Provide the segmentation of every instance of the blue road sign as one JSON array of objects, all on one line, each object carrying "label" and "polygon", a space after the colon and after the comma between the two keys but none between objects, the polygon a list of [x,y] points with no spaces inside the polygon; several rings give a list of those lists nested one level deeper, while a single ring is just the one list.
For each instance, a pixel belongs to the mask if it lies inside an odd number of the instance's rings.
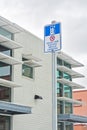
[{"label": "blue road sign", "polygon": [[46,25],[44,28],[44,51],[47,52],[57,51],[61,49],[61,32],[60,23],[56,23],[54,24]]}]

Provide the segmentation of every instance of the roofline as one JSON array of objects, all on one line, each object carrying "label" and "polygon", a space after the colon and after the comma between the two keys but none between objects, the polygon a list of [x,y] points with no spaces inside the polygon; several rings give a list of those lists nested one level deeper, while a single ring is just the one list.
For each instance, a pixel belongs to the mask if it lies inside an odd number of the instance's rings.
[{"label": "roofline", "polygon": [[[57,57],[63,60],[71,65],[72,68],[77,67],[81,67],[85,66],[81,63],[77,61],[73,58],[65,53],[61,51],[59,53],[58,51]],[[72,63],[70,63],[70,62],[71,62]]]},{"label": "roofline", "polygon": [[73,93],[81,91],[79,92],[82,92],[87,91],[87,87],[86,89],[82,89],[76,90],[78,89],[75,90],[74,88]]},{"label": "roofline", "polygon": [[33,36],[37,38],[43,42],[43,40],[37,36],[27,30],[15,23],[14,23],[7,19],[1,16],[0,15],[0,19],[9,24],[20,30],[20,32],[26,32]]}]

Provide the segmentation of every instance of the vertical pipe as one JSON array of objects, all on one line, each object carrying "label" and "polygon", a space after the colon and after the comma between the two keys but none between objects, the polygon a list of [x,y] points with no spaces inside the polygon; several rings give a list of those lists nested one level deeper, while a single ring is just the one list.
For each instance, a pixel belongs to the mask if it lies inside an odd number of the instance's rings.
[{"label": "vertical pipe", "polygon": [[56,58],[55,53],[52,49],[52,130],[57,130],[57,96],[56,89],[57,91],[56,82]]}]

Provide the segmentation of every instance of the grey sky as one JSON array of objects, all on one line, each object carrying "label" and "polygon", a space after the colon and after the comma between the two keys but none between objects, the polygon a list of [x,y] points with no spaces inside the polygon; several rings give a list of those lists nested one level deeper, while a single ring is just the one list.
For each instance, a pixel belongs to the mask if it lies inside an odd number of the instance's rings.
[{"label": "grey sky", "polygon": [[[0,15],[8,19],[13,22],[14,22],[23,27],[29,31],[43,39],[43,31],[44,25],[51,23],[52,20],[57,20],[55,21],[61,22],[62,26],[62,45],[63,51],[85,64],[85,72],[84,71],[84,69],[80,70],[80,71],[86,75],[87,73],[85,73],[87,71],[87,57],[86,59],[87,53],[87,12],[87,0],[30,0],[0,0]],[[86,82],[85,80],[85,85],[87,82],[87,80]],[[84,79],[86,80],[86,78]]]}]

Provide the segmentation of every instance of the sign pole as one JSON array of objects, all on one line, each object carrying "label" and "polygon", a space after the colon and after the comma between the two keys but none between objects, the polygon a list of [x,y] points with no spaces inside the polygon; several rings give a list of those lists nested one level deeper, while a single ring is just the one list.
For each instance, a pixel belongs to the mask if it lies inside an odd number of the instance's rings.
[{"label": "sign pole", "polygon": [[55,51],[52,50],[52,130],[57,130],[57,99],[56,88],[57,90],[56,85],[56,58]]},{"label": "sign pole", "polygon": [[53,22],[49,25],[46,25],[44,28],[44,52],[47,53],[52,53],[52,130],[58,130],[57,127],[57,122],[58,124],[57,119],[57,87],[56,83],[57,85],[56,76],[56,68],[57,70],[56,63],[56,51],[57,53],[60,49],[61,51],[61,27],[60,23],[56,23],[55,21],[51,21]]}]

